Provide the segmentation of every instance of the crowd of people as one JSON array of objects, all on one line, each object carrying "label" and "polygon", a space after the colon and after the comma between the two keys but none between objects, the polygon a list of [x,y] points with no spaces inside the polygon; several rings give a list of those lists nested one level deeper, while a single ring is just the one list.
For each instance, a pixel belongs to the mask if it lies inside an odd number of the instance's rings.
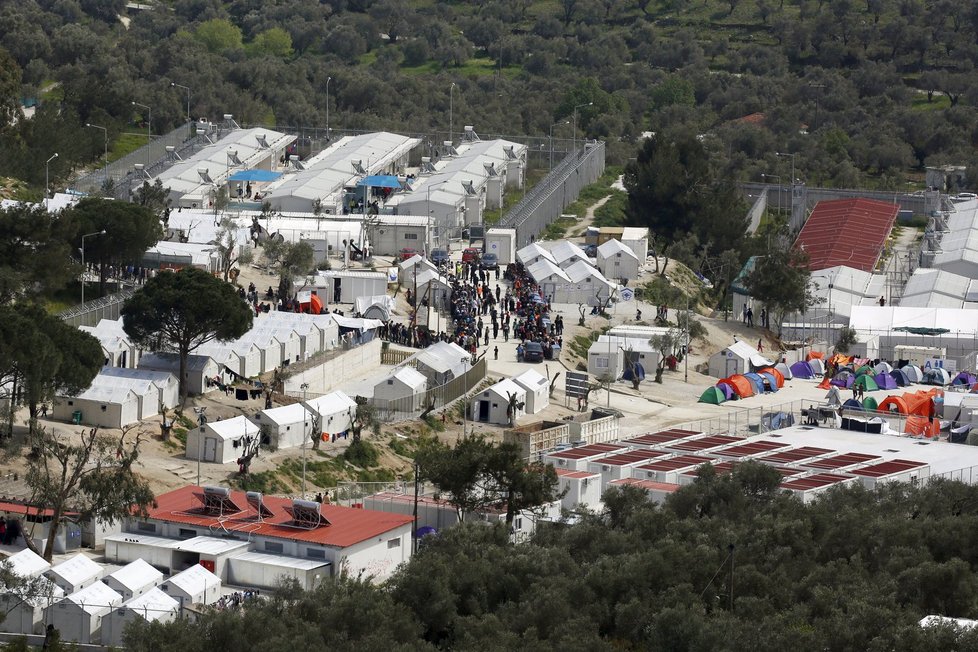
[{"label": "crowd of people", "polygon": [[252,590],[238,591],[231,594],[223,596],[215,603],[215,608],[220,611],[227,610],[236,610],[240,608],[248,602],[259,599],[260,597],[260,592],[257,588]]}]

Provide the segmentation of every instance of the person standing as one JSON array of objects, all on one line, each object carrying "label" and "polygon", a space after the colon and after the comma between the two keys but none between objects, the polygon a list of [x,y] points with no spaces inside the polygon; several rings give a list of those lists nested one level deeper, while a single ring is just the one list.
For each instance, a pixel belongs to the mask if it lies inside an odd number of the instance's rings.
[{"label": "person standing", "polygon": [[747,308],[746,317],[747,315],[747,324],[749,327],[753,327],[753,313],[751,308]]}]

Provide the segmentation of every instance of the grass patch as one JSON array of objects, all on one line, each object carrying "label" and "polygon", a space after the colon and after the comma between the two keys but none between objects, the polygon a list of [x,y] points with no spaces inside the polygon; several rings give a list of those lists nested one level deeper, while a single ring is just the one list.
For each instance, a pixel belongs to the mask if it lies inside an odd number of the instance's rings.
[{"label": "grass patch", "polygon": [[546,227],[541,235],[541,239],[546,240],[559,240],[565,237],[568,229],[576,224],[580,218],[576,215],[567,215],[560,217]]},{"label": "grass patch", "polygon": [[945,95],[935,95],[932,101],[928,101],[926,94],[920,93],[915,93],[911,102],[911,109],[917,111],[932,111],[950,108],[951,102],[949,98]]},{"label": "grass patch", "polygon": [[627,193],[619,190],[612,189],[610,198],[606,203],[595,210],[592,225],[599,227],[612,227],[623,226],[625,222],[628,197]]},{"label": "grass patch", "polygon": [[147,144],[147,137],[143,135],[131,133],[124,133],[114,140],[109,151],[109,161],[111,162],[119,159]]},{"label": "grass patch", "polygon": [[255,473],[250,473],[246,475],[232,474],[229,480],[230,484],[243,491],[254,491],[268,494],[285,493],[289,490],[288,486],[282,483],[275,471],[268,470]]}]

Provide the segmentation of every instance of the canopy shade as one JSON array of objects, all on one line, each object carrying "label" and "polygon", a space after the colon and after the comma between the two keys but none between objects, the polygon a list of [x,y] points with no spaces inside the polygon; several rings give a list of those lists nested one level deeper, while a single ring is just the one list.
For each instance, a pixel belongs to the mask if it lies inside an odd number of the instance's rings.
[{"label": "canopy shade", "polygon": [[386,188],[399,189],[403,186],[402,185],[396,176],[388,175],[369,175],[357,183],[358,186],[362,186]]},{"label": "canopy shade", "polygon": [[247,170],[239,170],[229,177],[229,181],[250,182],[269,182],[274,181],[281,177],[281,173],[268,170],[254,169]]}]

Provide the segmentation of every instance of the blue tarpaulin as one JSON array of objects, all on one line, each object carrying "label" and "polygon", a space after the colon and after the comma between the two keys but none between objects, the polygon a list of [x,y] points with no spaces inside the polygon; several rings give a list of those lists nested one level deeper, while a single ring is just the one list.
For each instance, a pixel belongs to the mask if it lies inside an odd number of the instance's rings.
[{"label": "blue tarpaulin", "polygon": [[247,170],[240,170],[231,175],[229,181],[252,182],[270,182],[278,179],[282,173],[267,170],[253,169]]},{"label": "blue tarpaulin", "polygon": [[385,188],[400,189],[402,185],[396,176],[388,175],[370,175],[359,181],[357,185],[362,186]]}]

